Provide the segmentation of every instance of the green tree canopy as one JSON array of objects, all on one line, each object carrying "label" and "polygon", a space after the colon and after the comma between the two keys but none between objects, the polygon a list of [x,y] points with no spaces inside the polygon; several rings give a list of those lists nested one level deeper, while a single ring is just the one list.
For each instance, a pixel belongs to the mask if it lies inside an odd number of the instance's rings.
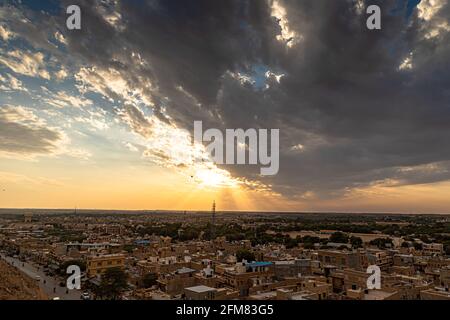
[{"label": "green tree canopy", "polygon": [[97,289],[97,295],[103,298],[111,300],[117,300],[120,296],[123,291],[128,288],[127,277],[126,273],[119,267],[114,267],[116,268],[111,268],[106,270],[104,274],[101,276],[101,280],[100,284]]},{"label": "green tree canopy", "polygon": [[376,245],[378,248],[383,249],[387,248],[388,247],[392,247],[393,245],[393,243],[391,239],[387,238],[378,238],[371,241],[370,242],[371,245]]},{"label": "green tree canopy", "polygon": [[142,287],[147,288],[149,288],[157,284],[158,275],[155,273],[146,273],[142,278]]},{"label": "green tree canopy", "polygon": [[344,233],[340,232],[334,232],[330,237],[330,242],[341,243],[348,243],[349,239],[348,235]]},{"label": "green tree canopy", "polygon": [[67,268],[71,265],[75,265],[79,266],[81,271],[85,271],[86,269],[86,265],[85,261],[79,260],[69,260],[71,261],[66,261],[62,263],[57,271],[61,276],[66,276],[67,274]]},{"label": "green tree canopy", "polygon": [[236,254],[237,261],[240,262],[243,260],[249,261],[255,261],[255,257],[254,253],[249,250],[245,249],[241,249],[237,251]]},{"label": "green tree canopy", "polygon": [[351,244],[353,248],[361,248],[363,243],[363,240],[359,237],[352,236],[350,239],[350,244]]}]

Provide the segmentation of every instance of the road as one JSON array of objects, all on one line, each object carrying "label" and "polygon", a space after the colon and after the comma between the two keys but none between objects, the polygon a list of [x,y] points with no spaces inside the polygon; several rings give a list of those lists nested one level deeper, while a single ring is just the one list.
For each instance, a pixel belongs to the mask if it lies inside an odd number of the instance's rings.
[{"label": "road", "polygon": [[47,276],[43,271],[43,267],[37,267],[27,262],[23,262],[16,258],[8,257],[0,253],[1,258],[11,265],[18,269],[33,279],[34,279],[38,276],[40,277],[39,284],[40,288],[47,294],[50,299],[57,297],[63,300],[79,300],[82,292],[79,290],[67,290],[66,286],[62,287],[59,286],[60,280],[52,277]]}]

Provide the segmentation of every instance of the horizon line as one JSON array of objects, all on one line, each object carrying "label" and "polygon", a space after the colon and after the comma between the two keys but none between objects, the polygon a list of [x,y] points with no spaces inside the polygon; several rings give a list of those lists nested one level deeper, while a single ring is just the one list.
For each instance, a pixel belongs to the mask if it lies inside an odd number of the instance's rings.
[{"label": "horizon line", "polygon": [[[443,215],[445,216],[450,215],[450,212],[447,213],[443,212],[442,213],[436,212],[432,213],[404,212],[381,212],[351,211],[345,212],[347,211],[279,211],[257,210],[258,211],[250,210],[249,211],[243,210],[220,210],[215,213],[232,213],[255,214],[326,214],[346,214],[350,215],[355,214],[378,215]],[[70,211],[70,210],[79,212],[82,211],[98,211],[109,212],[113,211],[130,212],[140,212],[155,213],[160,212],[185,213],[210,213],[210,210],[186,210],[164,209],[114,209],[92,208],[86,208],[82,209],[78,208],[0,208],[0,211],[11,210],[11,211],[28,210],[33,210],[42,211],[46,210],[53,211]]]}]

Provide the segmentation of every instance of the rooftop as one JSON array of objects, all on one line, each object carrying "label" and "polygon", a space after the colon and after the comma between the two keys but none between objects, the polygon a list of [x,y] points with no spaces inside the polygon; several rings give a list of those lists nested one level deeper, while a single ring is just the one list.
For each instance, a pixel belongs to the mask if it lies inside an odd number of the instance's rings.
[{"label": "rooftop", "polygon": [[364,300],[383,300],[395,294],[395,292],[391,292],[380,290],[368,290],[368,294],[367,292],[364,296]]},{"label": "rooftop", "polygon": [[185,288],[185,290],[187,290],[192,291],[198,293],[202,293],[212,291],[216,291],[216,289],[214,288],[202,285],[198,285],[200,286],[196,286]]},{"label": "rooftop", "polygon": [[176,273],[180,274],[191,273],[197,271],[195,270],[190,268],[184,267],[182,268],[181,268],[177,270],[176,269]]},{"label": "rooftop", "polygon": [[262,267],[269,266],[273,264],[272,262],[253,262],[249,263],[245,266],[252,267]]}]

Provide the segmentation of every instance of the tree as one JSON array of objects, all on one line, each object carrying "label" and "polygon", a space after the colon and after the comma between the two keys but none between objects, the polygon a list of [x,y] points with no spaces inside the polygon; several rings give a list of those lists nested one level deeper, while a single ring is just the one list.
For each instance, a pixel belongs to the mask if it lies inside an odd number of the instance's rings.
[{"label": "tree", "polygon": [[352,236],[350,239],[350,244],[351,244],[353,248],[361,248],[363,243],[362,239],[359,237]]},{"label": "tree", "polygon": [[450,245],[446,245],[444,251],[445,249],[445,254],[449,256],[450,256]]},{"label": "tree", "polygon": [[388,247],[392,247],[393,245],[392,240],[388,238],[377,238],[371,241],[370,242],[371,245],[375,245],[376,246],[380,249],[384,249]]},{"label": "tree", "polygon": [[254,261],[255,261],[255,257],[254,253],[249,250],[245,249],[241,249],[236,252],[236,257],[238,262],[240,262],[243,260],[245,260],[249,262]]},{"label": "tree", "polygon": [[339,243],[348,243],[349,239],[348,235],[344,234],[346,233],[338,232],[336,232],[331,235],[329,240],[330,242]]},{"label": "tree", "polygon": [[409,242],[405,241],[403,243],[402,241],[401,247],[404,248],[409,248]]},{"label": "tree", "polygon": [[127,277],[126,273],[119,267],[114,267],[116,268],[111,268],[106,270],[104,274],[101,277],[101,281],[95,293],[102,298],[105,298],[109,300],[117,300],[120,296],[123,291],[128,288]]},{"label": "tree", "polygon": [[86,269],[86,264],[84,261],[78,260],[69,260],[71,261],[66,261],[62,263],[57,271],[61,276],[66,276],[67,274],[67,268],[71,265],[75,265],[79,266],[81,271],[85,271]]},{"label": "tree", "polygon": [[286,243],[285,244],[287,249],[291,249],[297,247],[298,243],[298,241],[299,240],[295,239],[289,237],[286,241]]},{"label": "tree", "polygon": [[149,288],[157,284],[157,280],[158,278],[157,274],[153,273],[146,273],[142,278],[142,287],[147,288]]},{"label": "tree", "polygon": [[422,250],[423,248],[423,247],[422,243],[416,242],[414,242],[413,245],[416,251],[417,250]]},{"label": "tree", "polygon": [[131,244],[127,244],[123,246],[123,250],[124,250],[130,254],[131,254],[136,247],[136,246]]},{"label": "tree", "polygon": [[314,243],[309,242],[305,242],[303,247],[305,248],[303,249],[314,249]]}]

